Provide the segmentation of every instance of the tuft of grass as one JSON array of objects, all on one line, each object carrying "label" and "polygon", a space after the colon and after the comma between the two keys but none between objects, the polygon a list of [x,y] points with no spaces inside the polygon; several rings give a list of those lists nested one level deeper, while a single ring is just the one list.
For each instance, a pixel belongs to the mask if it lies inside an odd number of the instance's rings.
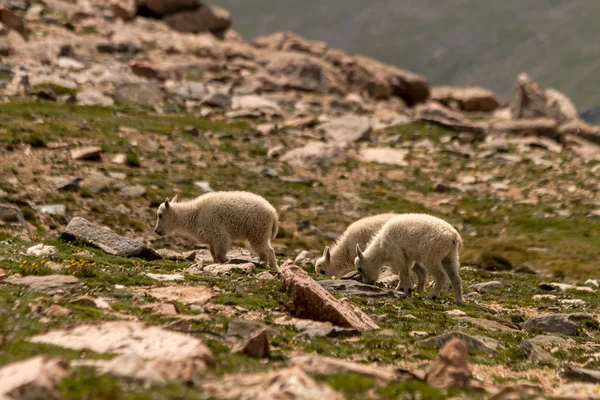
[{"label": "tuft of grass", "polygon": [[138,157],[135,153],[131,153],[126,156],[126,165],[130,167],[139,168],[141,165],[140,161]]}]

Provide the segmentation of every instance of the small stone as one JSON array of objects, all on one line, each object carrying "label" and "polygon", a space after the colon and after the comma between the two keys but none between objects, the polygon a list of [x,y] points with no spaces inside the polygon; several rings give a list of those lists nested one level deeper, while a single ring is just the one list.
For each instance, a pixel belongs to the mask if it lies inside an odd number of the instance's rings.
[{"label": "small stone", "polygon": [[95,106],[110,107],[114,105],[114,100],[101,92],[97,90],[93,89],[85,89],[82,91],[77,93],[76,98],[77,103],[81,105],[90,106]]},{"label": "small stone", "polygon": [[78,148],[71,150],[71,158],[75,160],[97,161],[101,159],[102,148],[95,146],[90,146],[88,147]]},{"label": "small stone", "polygon": [[465,388],[469,386],[471,376],[471,372],[468,363],[468,347],[461,339],[453,338],[447,342],[441,350],[436,358],[428,367],[425,374],[425,379],[427,383],[434,387],[439,389],[454,388]]},{"label": "small stone", "polygon": [[27,226],[24,216],[20,208],[16,206],[9,204],[0,204],[0,222],[12,224],[17,224],[23,226]]},{"label": "small stone", "polygon": [[472,285],[471,288],[478,291],[484,291],[498,289],[502,288],[503,286],[502,282],[498,281],[489,281],[491,282],[486,282]]},{"label": "small stone", "polygon": [[530,362],[537,364],[539,363],[554,364],[556,361],[552,355],[530,340],[523,340],[520,345],[527,355]]},{"label": "small stone", "polygon": [[143,186],[139,185],[135,185],[133,186],[127,186],[121,189],[120,192],[122,196],[133,198],[141,197],[146,195],[146,190]]},{"label": "small stone", "polygon": [[195,183],[194,181],[194,186],[200,189],[204,192],[206,193],[214,191],[210,185],[210,183],[206,181],[196,181]]},{"label": "small stone", "polygon": [[408,164],[405,158],[408,154],[408,150],[398,149],[394,149],[385,147],[387,148],[366,148],[361,150],[359,155],[361,160],[366,163],[374,162],[376,163],[393,165],[400,166],[407,166]]},{"label": "small stone", "polygon": [[371,124],[368,117],[352,115],[347,115],[319,125],[316,129],[325,133],[328,139],[338,142],[354,142],[369,139],[371,131]]},{"label": "small stone", "polygon": [[66,206],[62,204],[52,204],[50,205],[43,205],[37,206],[36,205],[35,210],[42,214],[55,215],[63,215],[63,217],[66,213]]},{"label": "small stone", "polygon": [[93,193],[100,193],[109,191],[109,186],[111,182],[111,179],[99,173],[92,173],[91,175],[84,179],[79,183],[79,186],[84,189],[91,191]]},{"label": "small stone", "polygon": [[8,193],[5,191],[1,189],[0,190],[0,199],[2,199],[8,197]]},{"label": "small stone", "polygon": [[571,383],[560,387],[553,392],[553,396],[556,398],[565,399],[581,400],[582,399],[591,400],[595,400],[600,398],[600,384],[582,383]]},{"label": "small stone", "polygon": [[451,317],[465,317],[468,315],[464,311],[456,309],[454,310],[450,310],[443,312],[447,315]]},{"label": "small stone", "polygon": [[544,295],[535,295],[531,298],[534,300],[556,300],[557,298],[557,296],[555,295],[548,294]]},{"label": "small stone", "polygon": [[58,250],[53,246],[45,245],[41,243],[27,249],[26,254],[31,255],[33,255],[39,257],[50,257],[54,256],[58,254]]},{"label": "small stone", "polygon": [[503,183],[493,183],[490,185],[493,190],[498,191],[507,191],[509,190],[509,186]]},{"label": "small stone", "polygon": [[54,186],[54,190],[61,191],[70,191],[77,192],[79,189],[79,183],[81,179],[79,178],[52,177],[47,178],[52,182]]},{"label": "small stone", "polygon": [[429,332],[421,331],[411,331],[410,333],[409,331],[409,336],[412,337],[425,337],[430,335],[430,333]]},{"label": "small stone", "polygon": [[60,317],[67,316],[71,314],[70,310],[64,307],[55,304],[50,306],[45,310],[45,314],[48,315],[56,317]]},{"label": "small stone", "polygon": [[120,165],[124,165],[126,161],[126,155],[121,153],[118,153],[112,158],[111,162],[114,164]]},{"label": "small stone", "polygon": [[15,285],[24,285],[28,286],[34,290],[42,291],[51,293],[55,293],[61,291],[73,289],[82,286],[78,278],[72,275],[46,275],[42,276],[30,275],[23,277],[10,277],[4,280],[3,282]]},{"label": "small stone", "polygon": [[585,285],[598,288],[599,286],[599,284],[597,280],[591,279],[589,279],[585,281],[584,284]]},{"label": "small stone", "polygon": [[295,263],[302,266],[307,266],[312,263],[312,259],[310,256],[310,252],[306,250],[302,250],[295,259],[294,262]]},{"label": "small stone", "polygon": [[256,278],[262,280],[274,280],[276,277],[268,271],[264,271],[256,275]]},{"label": "small stone", "polygon": [[515,274],[516,273],[520,273],[536,275],[539,273],[527,264],[522,264],[518,266],[514,269]]},{"label": "small stone", "polygon": [[242,342],[232,348],[232,352],[237,353],[243,353],[255,358],[265,358],[269,357],[270,353],[269,343],[267,333],[268,328],[265,327],[252,334],[246,339]]},{"label": "small stone", "polygon": [[581,306],[585,305],[587,303],[583,300],[579,299],[561,299],[559,302],[559,303],[564,305]]},{"label": "small stone", "polygon": [[165,282],[169,282],[173,281],[184,280],[185,279],[184,275],[180,274],[163,274],[145,273],[145,275],[149,277],[158,281]]}]

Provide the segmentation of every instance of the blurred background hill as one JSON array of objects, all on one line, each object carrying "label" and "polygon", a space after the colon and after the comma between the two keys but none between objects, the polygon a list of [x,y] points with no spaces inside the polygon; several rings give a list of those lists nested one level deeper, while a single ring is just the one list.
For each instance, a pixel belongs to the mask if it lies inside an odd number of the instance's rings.
[{"label": "blurred background hill", "polygon": [[543,86],[557,88],[572,98],[582,116],[591,121],[600,121],[600,113],[592,109],[600,104],[600,91],[597,84],[600,73],[600,42],[598,38],[600,2],[593,0],[541,0],[526,2],[514,0],[494,1],[459,0],[450,1],[436,0],[390,0],[368,1],[355,0],[333,1],[305,0],[301,2],[286,0],[219,0],[218,4],[230,10],[236,29],[248,39],[278,31],[291,31],[310,39],[326,41],[330,46],[365,55],[426,76],[431,84],[478,85],[491,89],[505,100],[510,100],[515,78],[521,72],[526,72]]}]

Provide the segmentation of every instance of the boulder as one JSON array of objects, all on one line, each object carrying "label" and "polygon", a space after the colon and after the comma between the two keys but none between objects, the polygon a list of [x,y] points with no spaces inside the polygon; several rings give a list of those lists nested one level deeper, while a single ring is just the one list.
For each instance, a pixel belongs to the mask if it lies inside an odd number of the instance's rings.
[{"label": "boulder", "polygon": [[129,21],[135,18],[137,11],[137,7],[136,0],[110,0],[110,8],[114,18],[121,19],[125,21]]},{"label": "boulder", "polygon": [[200,7],[200,0],[136,0],[141,7],[139,8],[145,8],[152,13],[160,17],[163,17],[172,14],[185,11],[194,10]]},{"label": "boulder", "polygon": [[165,23],[177,31],[189,33],[194,33],[209,32],[217,36],[221,36],[231,27],[231,17],[228,11],[222,8],[214,6],[203,5],[194,10],[175,13],[164,18]]},{"label": "boulder", "polygon": [[305,53],[272,51],[261,54],[257,61],[264,66],[267,72],[280,81],[283,88],[288,89],[326,94],[330,93],[342,95],[346,93],[346,80],[344,74],[337,70],[330,64],[320,59]]},{"label": "boulder", "polygon": [[361,91],[366,91],[372,97],[378,99],[386,99],[393,96],[401,98],[407,105],[411,107],[428,99],[430,94],[427,80],[423,77],[414,73],[402,70],[393,66],[387,65],[368,57],[360,56],[354,56],[351,63],[346,69],[347,79],[351,86]]},{"label": "boulder", "polygon": [[10,10],[1,5],[0,6],[0,23],[10,29],[14,30],[20,34],[23,38],[27,39],[29,35],[29,31],[26,26],[22,18]]},{"label": "boulder", "polygon": [[288,260],[278,268],[278,272],[283,282],[289,296],[293,299],[297,317],[304,318],[308,318],[320,321],[328,321],[338,326],[351,328],[362,330],[379,329],[376,323],[366,314],[351,302],[338,300],[308,275],[304,270],[297,266],[295,266],[291,260]]},{"label": "boulder", "polygon": [[522,328],[527,330],[540,329],[545,332],[562,334],[569,336],[577,336],[579,332],[577,324],[568,319],[565,315],[554,314],[530,319],[520,324]]},{"label": "boulder", "polygon": [[154,249],[125,237],[116,234],[98,225],[80,217],[75,217],[69,223],[62,233],[63,237],[83,239],[90,242],[99,247],[107,253],[113,255],[127,257],[136,257],[148,260],[157,260],[163,258]]},{"label": "boulder", "polygon": [[521,73],[518,77],[514,95],[510,106],[512,119],[521,119],[550,118],[560,123],[577,118],[577,113],[574,105],[567,96],[553,89],[545,91],[525,73]]},{"label": "boulder", "polygon": [[491,112],[495,110],[500,106],[500,102],[492,91],[479,87],[438,86],[431,89],[431,99],[439,102],[448,107],[468,112]]}]

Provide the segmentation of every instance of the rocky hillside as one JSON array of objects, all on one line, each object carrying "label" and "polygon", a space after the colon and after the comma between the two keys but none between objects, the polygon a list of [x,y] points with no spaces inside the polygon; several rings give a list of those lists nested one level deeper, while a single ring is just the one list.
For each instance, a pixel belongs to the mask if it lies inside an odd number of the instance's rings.
[{"label": "rocky hillside", "polygon": [[[233,31],[227,10],[190,1],[10,1],[1,1],[0,18],[0,160],[0,394],[11,399],[44,398],[76,399],[183,398],[395,399],[400,398],[600,398],[598,286],[600,227],[600,128],[580,121],[571,99],[555,89],[542,87],[525,74],[516,75],[510,104],[483,87],[433,87],[425,77],[286,32],[246,41]],[[314,274],[314,261],[352,222],[367,215],[388,212],[428,212],[451,222],[464,237],[461,267],[466,304],[456,305],[448,291],[436,302],[418,294],[410,299],[394,290],[398,277],[386,271],[376,286],[362,284],[352,275],[329,280]],[[190,198],[213,190],[249,190],[267,198],[280,213],[281,225],[274,243],[280,268],[269,270],[239,243],[226,264],[214,264],[207,247],[181,236],[158,237],[153,233],[157,206],[168,197]]]},{"label": "rocky hillside", "polygon": [[599,46],[595,38],[596,16],[600,10],[600,6],[595,0],[584,0],[576,2],[549,0],[526,2],[511,0],[499,2],[484,2],[473,0],[450,2],[441,0],[424,2],[416,0],[402,1],[387,0],[370,3],[358,0],[332,1],[324,2],[313,0],[297,3],[274,0],[260,0],[249,2],[222,0],[218,4],[229,9],[234,16],[235,26],[245,37],[252,38],[283,30],[289,30],[309,38],[321,40],[352,53],[364,54],[385,62],[425,74],[434,84],[477,85],[488,87],[505,99],[510,98],[512,79],[524,70],[544,85],[553,86],[568,94],[582,111],[600,105],[600,97],[592,83],[598,79]]}]

